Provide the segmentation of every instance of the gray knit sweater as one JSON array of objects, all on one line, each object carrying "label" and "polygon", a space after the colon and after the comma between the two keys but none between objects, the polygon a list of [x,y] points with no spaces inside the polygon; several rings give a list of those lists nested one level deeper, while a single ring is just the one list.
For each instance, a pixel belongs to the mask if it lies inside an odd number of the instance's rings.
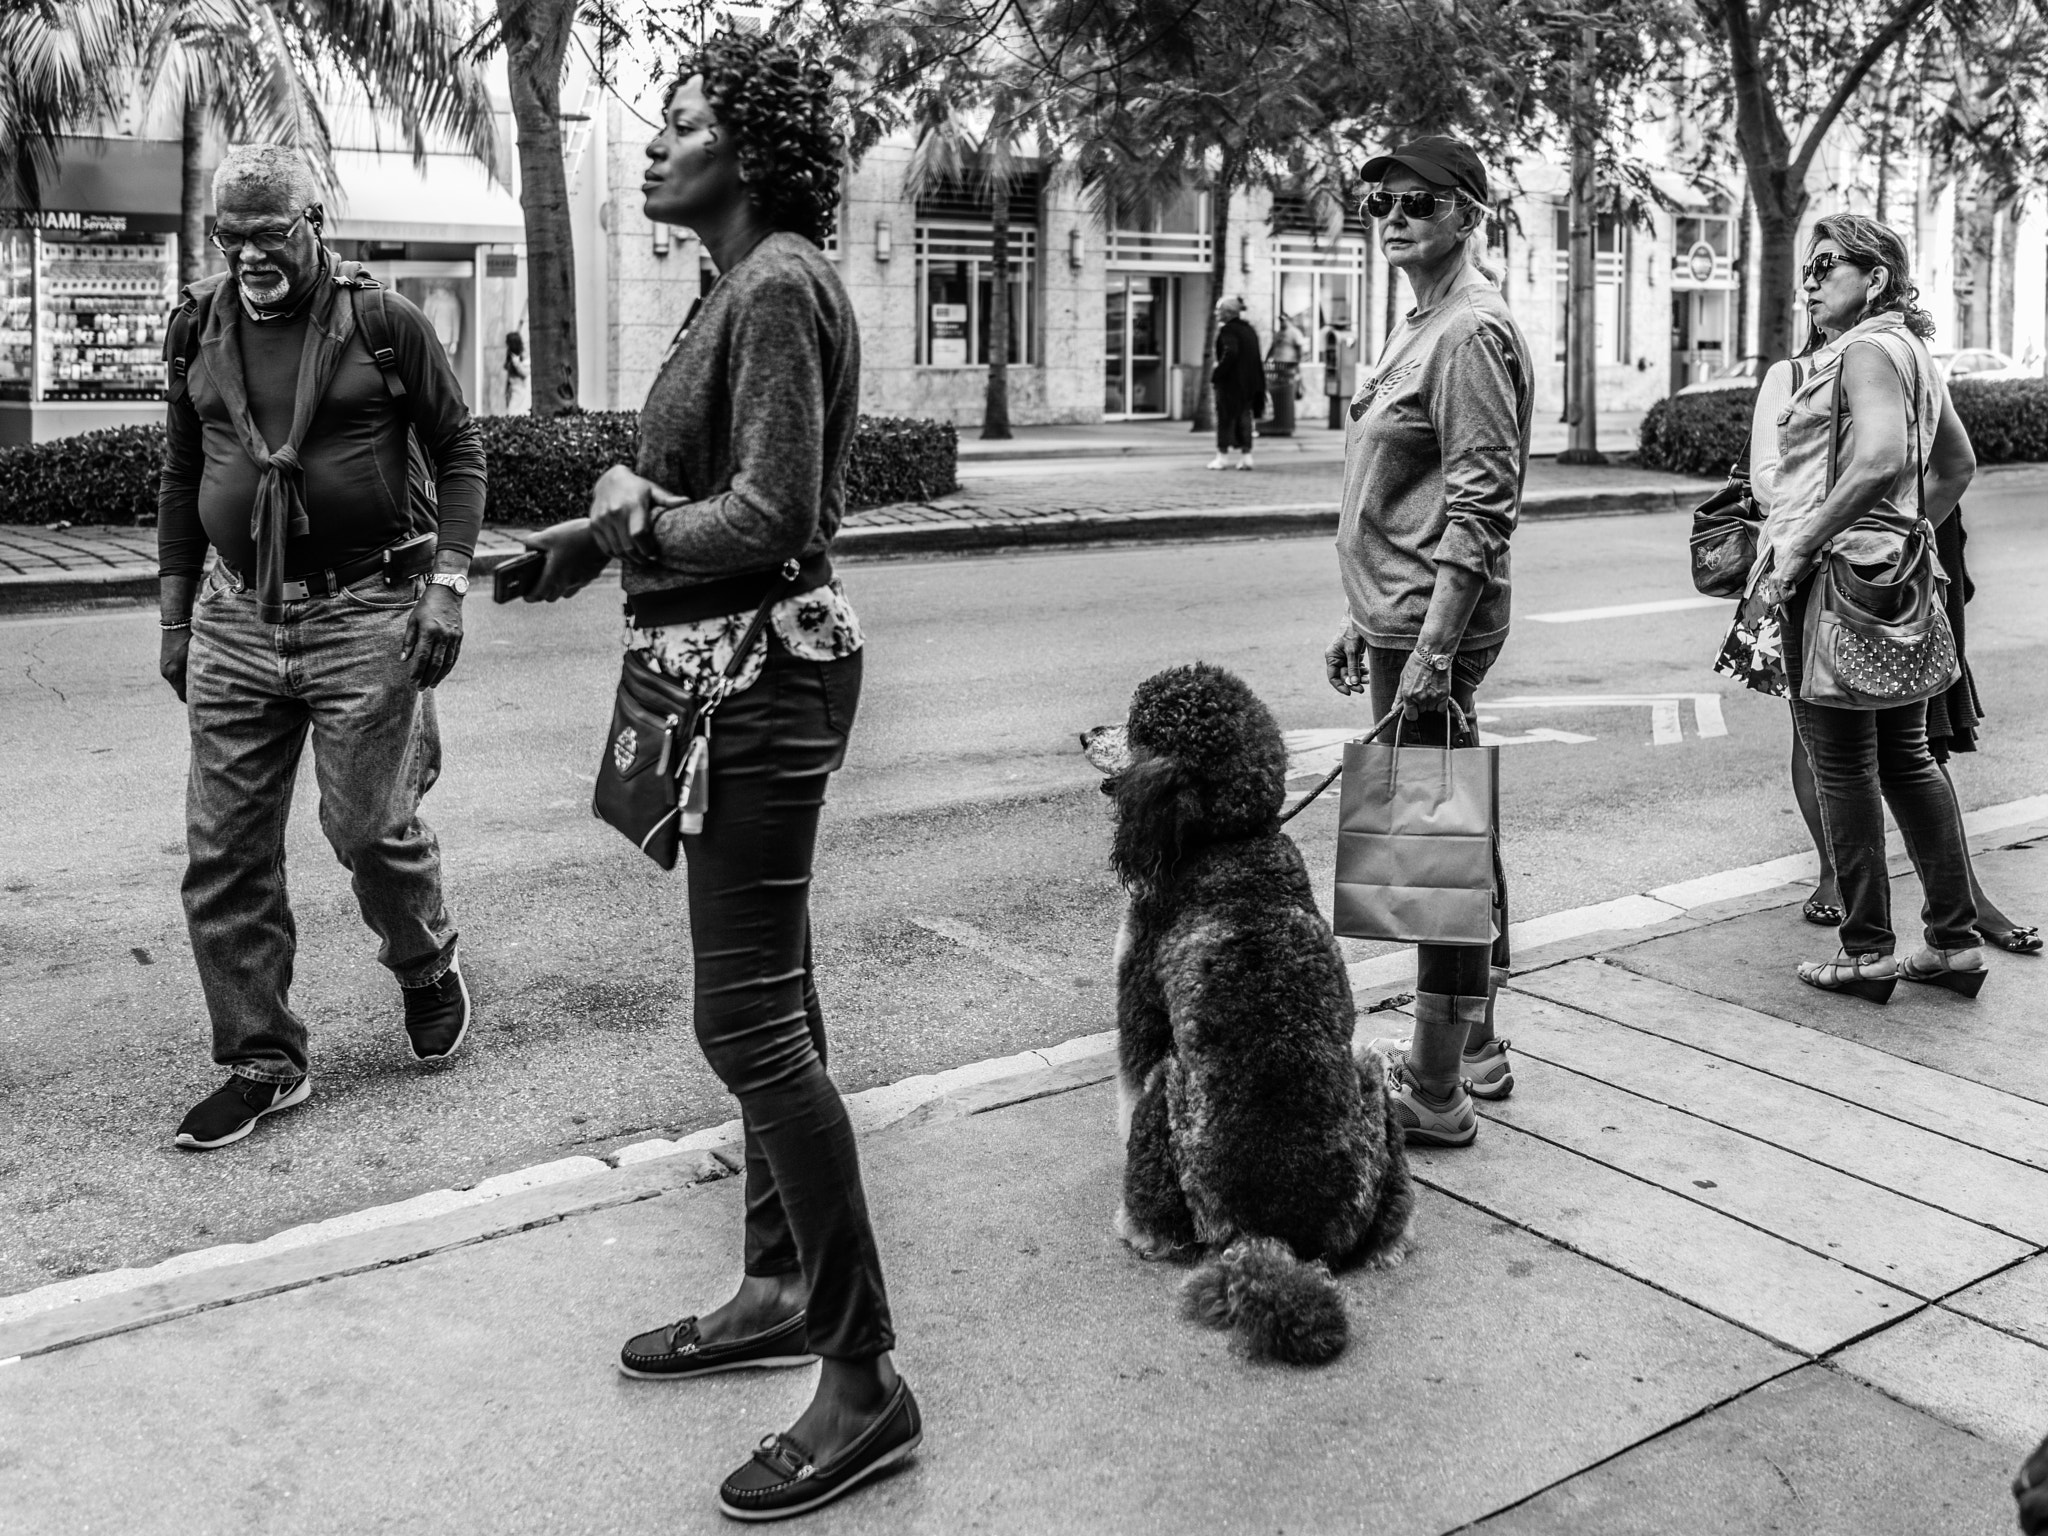
[{"label": "gray knit sweater", "polygon": [[781,231],[769,236],[719,279],[651,388],[640,415],[637,473],[692,500],[658,517],[659,559],[627,561],[622,580],[627,594],[662,589],[768,568],[826,548],[843,519],[845,470],[858,416],[860,347],[852,306],[832,264],[805,237]]}]

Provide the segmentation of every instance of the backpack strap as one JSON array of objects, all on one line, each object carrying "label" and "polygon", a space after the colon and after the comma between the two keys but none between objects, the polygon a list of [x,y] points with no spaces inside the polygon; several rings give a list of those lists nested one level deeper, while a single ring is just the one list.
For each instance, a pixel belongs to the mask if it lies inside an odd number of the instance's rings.
[{"label": "backpack strap", "polygon": [[213,301],[226,282],[225,274],[217,274],[187,285],[181,290],[179,306],[175,309],[166,328],[163,352],[167,370],[166,401],[174,405],[188,397],[187,376],[200,348],[200,340]]},{"label": "backpack strap", "polygon": [[355,311],[357,324],[384,381],[388,394],[395,400],[403,400],[408,392],[400,372],[395,351],[392,346],[387,307],[387,291],[360,263],[352,261],[337,262],[336,282],[346,288]]}]

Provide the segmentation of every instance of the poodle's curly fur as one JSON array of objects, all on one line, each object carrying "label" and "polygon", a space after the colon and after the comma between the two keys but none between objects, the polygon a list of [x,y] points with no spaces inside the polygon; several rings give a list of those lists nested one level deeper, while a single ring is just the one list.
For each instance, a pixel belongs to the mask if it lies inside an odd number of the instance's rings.
[{"label": "poodle's curly fur", "polygon": [[1127,764],[1105,785],[1117,813],[1112,861],[1130,896],[1117,961],[1120,1097],[1127,1156],[1118,1231],[1144,1257],[1211,1256],[1187,1284],[1189,1314],[1234,1331],[1247,1354],[1308,1364],[1334,1358],[1348,1338],[1344,1306],[1327,1268],[1399,1262],[1414,1200],[1401,1133],[1392,1115],[1382,1062],[1369,1052],[1353,1058],[1354,1005],[1334,935],[1316,908],[1300,852],[1278,826],[1285,795],[1286,751],[1273,716],[1238,677],[1199,662],[1159,673],[1138,686],[1129,711]]}]

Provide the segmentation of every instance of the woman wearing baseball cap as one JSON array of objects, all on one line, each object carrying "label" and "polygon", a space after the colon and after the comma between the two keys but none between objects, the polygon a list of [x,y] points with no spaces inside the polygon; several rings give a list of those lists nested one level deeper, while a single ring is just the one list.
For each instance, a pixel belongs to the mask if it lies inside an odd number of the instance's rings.
[{"label": "woman wearing baseball cap", "polygon": [[[1337,547],[1348,612],[1345,628],[1326,653],[1327,679],[1341,693],[1368,692],[1376,720],[1398,705],[1416,722],[1404,732],[1404,742],[1444,744],[1450,737],[1452,703],[1471,721],[1476,687],[1499,655],[1509,627],[1509,540],[1518,519],[1533,409],[1529,352],[1502,296],[1476,263],[1491,195],[1486,170],[1471,147],[1449,137],[1426,137],[1368,161],[1361,174],[1372,187],[1364,203],[1389,264],[1406,275],[1415,300],[1350,401]],[[1419,944],[1413,1040],[1378,1043],[1395,1068],[1394,1105],[1410,1142],[1441,1146],[1470,1145],[1477,1131],[1470,1095],[1504,1099],[1514,1084],[1505,1042],[1493,1035],[1492,997],[1507,961],[1505,879],[1496,853],[1498,939],[1493,946]]]}]

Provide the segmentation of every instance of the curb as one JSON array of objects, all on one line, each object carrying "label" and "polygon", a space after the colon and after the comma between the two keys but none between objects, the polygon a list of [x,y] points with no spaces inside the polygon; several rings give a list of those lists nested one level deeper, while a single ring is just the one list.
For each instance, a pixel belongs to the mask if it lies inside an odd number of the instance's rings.
[{"label": "curb", "polygon": [[[1180,508],[1130,512],[1074,511],[1029,518],[943,516],[947,509],[912,504],[942,514],[930,522],[843,525],[832,547],[836,556],[874,558],[1072,546],[1334,534],[1339,522],[1336,502],[1241,507]],[[135,564],[98,570],[0,574],[0,612],[95,601],[155,598],[158,580],[155,566]],[[1524,520],[1645,515],[1689,510],[1711,487],[1604,491],[1557,490],[1532,492],[1523,499]],[[470,568],[473,577],[484,577],[519,551],[478,552]]]}]

